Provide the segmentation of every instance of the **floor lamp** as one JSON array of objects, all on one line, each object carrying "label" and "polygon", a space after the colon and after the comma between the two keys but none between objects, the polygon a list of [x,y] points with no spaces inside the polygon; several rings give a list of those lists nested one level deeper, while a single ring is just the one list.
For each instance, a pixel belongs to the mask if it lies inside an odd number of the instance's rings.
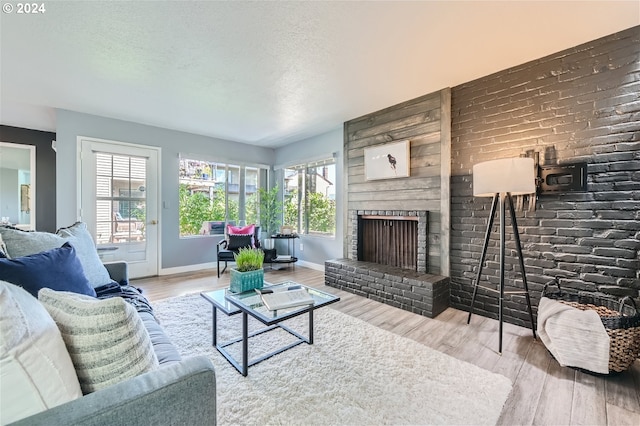
[{"label": "floor lamp", "polygon": [[[533,194],[536,190],[535,183],[534,162],[532,158],[506,158],[479,163],[473,166],[473,196],[478,197],[493,197],[491,211],[487,227],[478,270],[474,285],[473,294],[467,324],[470,322],[477,293],[479,287],[494,292],[499,292],[499,348],[498,353],[502,354],[503,318],[503,303],[505,294],[524,294],[526,299],[534,339],[536,336],[530,299],[526,277],[519,233],[518,231],[512,195]],[[499,290],[479,285],[495,215],[498,204],[500,208],[500,253]],[[510,215],[519,263],[522,276],[524,289],[505,290],[505,203],[509,204]]]}]

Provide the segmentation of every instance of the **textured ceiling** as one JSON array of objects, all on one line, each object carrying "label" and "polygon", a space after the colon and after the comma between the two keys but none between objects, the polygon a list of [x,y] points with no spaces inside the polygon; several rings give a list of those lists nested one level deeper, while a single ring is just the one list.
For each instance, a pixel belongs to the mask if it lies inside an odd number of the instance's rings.
[{"label": "textured ceiling", "polygon": [[444,88],[449,87],[640,24],[640,2],[636,1],[522,1],[337,2],[67,2],[45,1],[46,12],[35,15],[1,13],[1,101],[0,120],[2,124],[55,131],[55,107],[258,145],[276,147],[340,127],[344,121]]}]

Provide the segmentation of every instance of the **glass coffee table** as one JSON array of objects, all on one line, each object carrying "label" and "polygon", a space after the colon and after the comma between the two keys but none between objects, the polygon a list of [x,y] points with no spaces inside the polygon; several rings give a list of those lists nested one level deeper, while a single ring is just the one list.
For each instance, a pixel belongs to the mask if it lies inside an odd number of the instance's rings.
[{"label": "glass coffee table", "polygon": [[[212,335],[212,343],[234,368],[244,376],[247,376],[249,367],[284,351],[303,343],[313,344],[313,312],[317,309],[339,301],[340,297],[291,281],[287,281],[274,285],[266,282],[263,288],[300,287],[306,289],[313,299],[313,304],[272,311],[268,310],[264,305],[259,294],[253,290],[242,293],[232,293],[227,289],[222,289],[209,292],[202,292],[201,296],[211,303],[213,308],[212,318],[213,322]],[[248,359],[248,344],[250,338],[278,328],[284,330],[297,338],[295,341],[283,347],[251,360]],[[242,336],[222,343],[217,342],[217,310],[222,311],[225,315],[230,316],[240,313],[242,314]],[[282,323],[287,320],[308,313],[308,337],[303,336]],[[236,360],[225,348],[242,341],[242,360]],[[248,333],[248,316],[255,318],[267,327]]]}]

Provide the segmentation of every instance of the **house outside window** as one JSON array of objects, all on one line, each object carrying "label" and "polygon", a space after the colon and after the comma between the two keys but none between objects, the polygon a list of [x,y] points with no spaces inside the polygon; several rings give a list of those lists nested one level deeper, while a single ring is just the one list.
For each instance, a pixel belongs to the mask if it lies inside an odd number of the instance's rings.
[{"label": "house outside window", "polygon": [[328,159],[321,161],[315,162],[284,169],[283,185],[284,191],[284,225],[292,226],[300,234],[331,236],[335,236],[336,218],[336,198],[335,177],[336,171],[334,159]]},{"label": "house outside window", "polygon": [[254,223],[257,216],[257,191],[259,187],[259,168],[186,158],[179,158],[179,210],[180,236],[185,237],[197,235],[224,234],[224,223],[240,224],[247,223]]},{"label": "house outside window", "polygon": [[146,179],[146,161],[142,158],[101,153],[96,153],[96,244],[102,244],[115,243],[129,241],[145,241],[146,197],[145,193]]}]

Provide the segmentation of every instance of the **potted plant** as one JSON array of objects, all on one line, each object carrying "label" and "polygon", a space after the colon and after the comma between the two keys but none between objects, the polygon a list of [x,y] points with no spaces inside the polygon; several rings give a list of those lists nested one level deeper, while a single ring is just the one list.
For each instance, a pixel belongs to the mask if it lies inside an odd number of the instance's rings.
[{"label": "potted plant", "polygon": [[269,249],[273,248],[273,241],[269,237],[278,232],[281,214],[282,214],[282,204],[278,197],[278,187],[277,185],[268,190],[263,188],[259,188],[260,225],[265,232],[265,236],[262,239],[265,248]]},{"label": "potted plant", "polygon": [[230,285],[230,291],[234,293],[239,293],[257,288],[262,288],[264,281],[264,270],[262,269],[264,257],[264,251],[254,248],[242,248],[234,255],[236,266],[230,269],[231,278]]}]

